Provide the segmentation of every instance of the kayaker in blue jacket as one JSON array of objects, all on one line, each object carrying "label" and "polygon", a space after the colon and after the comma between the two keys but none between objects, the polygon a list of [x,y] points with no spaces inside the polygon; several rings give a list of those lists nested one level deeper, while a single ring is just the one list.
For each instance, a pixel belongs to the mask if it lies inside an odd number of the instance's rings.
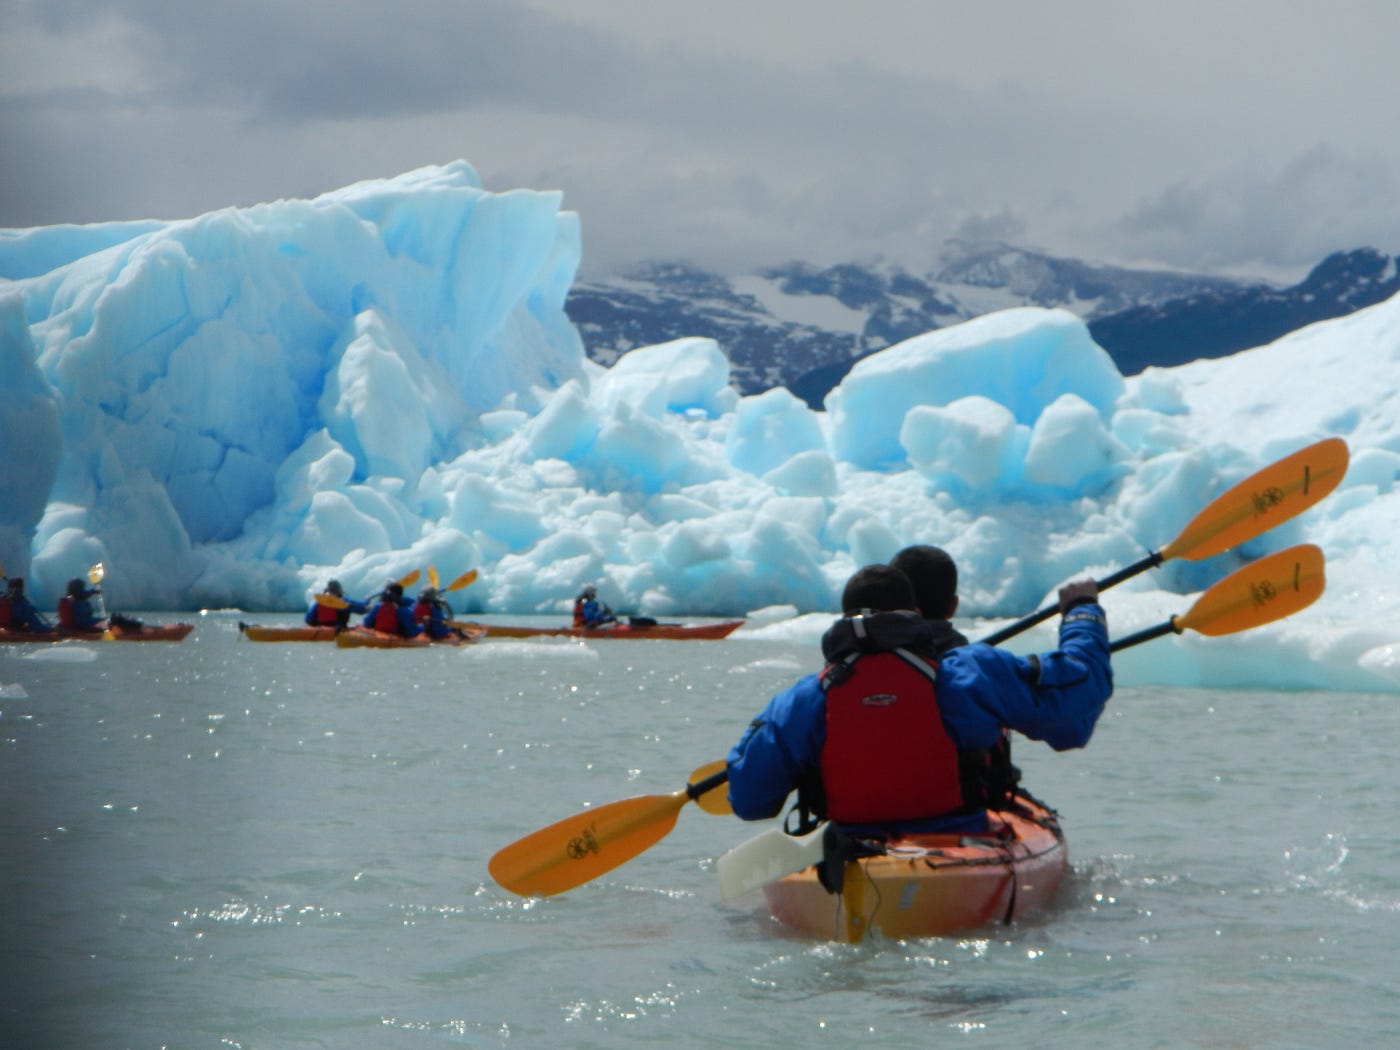
[{"label": "kayaker in blue jacket", "polygon": [[[944,549],[929,545],[914,545],[902,549],[888,563],[906,574],[913,587],[916,605],[933,632],[933,656],[940,657],[951,649],[968,644],[968,640],[951,623],[959,605],[957,565]],[[997,797],[1011,797],[1019,787],[1020,771],[1011,761],[1011,731],[1004,727],[1000,742],[989,750],[987,755],[989,792]]]},{"label": "kayaker in blue jacket", "polygon": [[327,626],[343,629],[348,626],[352,614],[366,614],[369,608],[365,602],[345,598],[341,582],[333,579],[328,582],[324,593],[341,601],[334,604],[313,600],[304,618],[304,622],[310,626]]},{"label": "kayaker in blue jacket", "polygon": [[573,627],[593,628],[616,622],[614,615],[607,605],[598,601],[596,587],[586,584],[575,601],[573,615]]},{"label": "kayaker in blue jacket", "polygon": [[53,632],[53,627],[27,598],[24,591],[24,580],[19,577],[11,577],[7,579],[5,592],[0,598],[0,628],[12,631],[42,634],[47,634]]},{"label": "kayaker in blue jacket", "polygon": [[447,624],[453,615],[449,604],[437,588],[429,587],[421,591],[412,611],[413,618],[432,639],[441,640],[459,633]]},{"label": "kayaker in blue jacket", "polygon": [[364,626],[384,633],[395,634],[411,638],[419,635],[423,630],[414,619],[412,604],[404,599],[402,584],[392,580],[379,596],[377,603],[370,608],[364,620]]},{"label": "kayaker in blue jacket", "polygon": [[851,578],[842,597],[843,614],[821,640],[828,667],[820,674],[806,676],[771,700],[728,755],[730,803],[738,816],[752,821],[777,816],[795,789],[805,817],[828,818],[849,831],[866,834],[930,831],[976,832],[987,829],[986,807],[1001,802],[989,772],[1006,728],[1063,750],[1085,746],[1112,691],[1107,629],[1093,580],[1071,583],[1061,589],[1060,650],[1026,658],[983,644],[960,644],[940,652],[934,627],[918,610],[914,587],[904,573],[890,566],[867,566]]},{"label": "kayaker in blue jacket", "polygon": [[68,583],[66,592],[59,602],[57,612],[59,623],[62,628],[78,632],[91,633],[99,632],[107,628],[107,617],[98,617],[92,607],[91,598],[100,593],[100,588],[89,588],[81,578],[73,578]]}]

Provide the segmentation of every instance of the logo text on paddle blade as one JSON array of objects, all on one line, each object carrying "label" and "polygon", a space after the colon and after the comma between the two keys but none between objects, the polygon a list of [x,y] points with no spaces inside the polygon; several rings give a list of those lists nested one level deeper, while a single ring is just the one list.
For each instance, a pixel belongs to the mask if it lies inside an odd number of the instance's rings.
[{"label": "logo text on paddle blade", "polygon": [[591,853],[597,854],[600,848],[594,831],[595,825],[590,824],[579,836],[570,840],[566,847],[567,856],[574,860],[581,860]]},{"label": "logo text on paddle blade", "polygon": [[1267,513],[1282,503],[1286,495],[1282,489],[1275,487],[1270,487],[1254,494],[1252,500],[1256,514],[1261,515]]}]

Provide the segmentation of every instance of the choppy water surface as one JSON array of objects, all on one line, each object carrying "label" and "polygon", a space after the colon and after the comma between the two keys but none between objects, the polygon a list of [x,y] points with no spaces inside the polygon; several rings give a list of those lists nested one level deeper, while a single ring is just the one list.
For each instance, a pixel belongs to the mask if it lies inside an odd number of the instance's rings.
[{"label": "choppy water surface", "polygon": [[244,642],[232,617],[207,616],[184,644],[10,647],[0,657],[0,1045],[18,1047],[569,1047],[851,1044],[925,1045],[962,1037],[980,1046],[1151,1047],[1326,1047],[1400,1033],[1395,947],[1400,941],[1400,781],[1393,758],[1400,735],[1400,703],[1385,695],[1120,689],[1088,750],[1060,756],[1023,741],[1017,754],[1031,788],[1062,811],[1074,870],[1053,912],[1031,923],[968,937],[836,946],[789,937],[766,916],[760,896],[731,907],[718,900],[713,858],[763,828],[685,808],[670,836],[632,863],[583,888],[546,901],[517,899],[489,881],[485,860],[505,843],[590,805],[679,789],[692,769],[721,757],[768,696],[817,659],[813,649],[760,642],[489,642],[469,649],[386,652]]}]

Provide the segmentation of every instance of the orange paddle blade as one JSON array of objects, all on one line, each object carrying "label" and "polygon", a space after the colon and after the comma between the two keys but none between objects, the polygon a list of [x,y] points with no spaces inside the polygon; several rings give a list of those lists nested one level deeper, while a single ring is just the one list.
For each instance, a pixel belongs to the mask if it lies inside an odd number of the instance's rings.
[{"label": "orange paddle blade", "polygon": [[654,845],[674,827],[678,814],[689,798],[683,789],[672,794],[635,797],[588,810],[537,831],[496,852],[487,867],[494,880],[508,891],[524,896],[549,896],[575,888],[625,863]]},{"label": "orange paddle blade", "polygon": [[1200,560],[1220,553],[1257,536],[1318,503],[1336,488],[1345,474],[1349,463],[1349,452],[1345,441],[1339,438],[1328,438],[1286,457],[1242,481],[1223,494],[1197,515],[1176,538],[1159,552],[1162,560],[1180,557],[1190,560]]},{"label": "orange paddle blade", "polygon": [[[699,795],[695,800],[697,804],[704,812],[714,815],[733,815],[733,809],[729,802],[727,791],[727,781]],[[691,775],[688,782],[692,787],[721,772],[727,771],[727,761],[720,760],[700,766]]]},{"label": "orange paddle blade", "polygon": [[1212,587],[1200,597],[1187,613],[1173,619],[1173,629],[1178,633],[1189,628],[1207,636],[1226,635],[1266,624],[1293,614],[1313,603],[1325,590],[1325,572],[1323,552],[1316,545],[1304,544],[1281,551],[1246,565]]},{"label": "orange paddle blade", "polygon": [[470,585],[478,578],[478,571],[474,569],[463,574],[451,582],[445,589],[447,591],[454,591]]}]

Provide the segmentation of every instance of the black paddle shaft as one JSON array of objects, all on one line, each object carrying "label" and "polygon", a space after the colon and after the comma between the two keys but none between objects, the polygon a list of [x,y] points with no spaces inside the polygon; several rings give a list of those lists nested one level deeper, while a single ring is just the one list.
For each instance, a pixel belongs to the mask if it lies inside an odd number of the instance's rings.
[{"label": "black paddle shaft", "polygon": [[1116,652],[1146,642],[1173,632],[1182,633],[1176,625],[1175,617],[1174,619],[1111,642],[1109,651]]},{"label": "black paddle shaft", "polygon": [[[983,644],[996,645],[1048,619],[1058,611],[1058,603],[1045,607],[1033,614],[1009,625],[981,640]],[[1162,564],[1163,559],[1160,552],[1154,552],[1141,560],[1097,581],[1096,585],[1099,591],[1103,591],[1147,570]]]},{"label": "black paddle shaft", "polygon": [[695,784],[687,784],[686,789],[687,796],[692,800],[696,799],[728,781],[728,772],[726,768]]}]

